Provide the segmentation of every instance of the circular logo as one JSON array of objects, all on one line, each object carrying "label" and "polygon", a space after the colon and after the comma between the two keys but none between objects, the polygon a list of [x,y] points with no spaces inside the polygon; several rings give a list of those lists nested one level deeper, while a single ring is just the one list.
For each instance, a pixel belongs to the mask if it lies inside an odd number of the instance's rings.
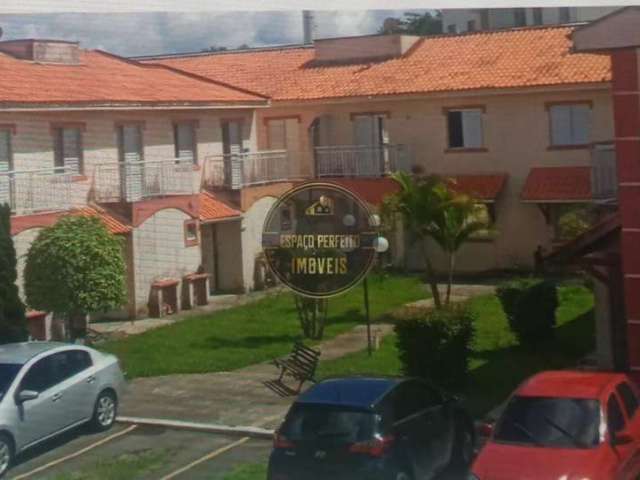
[{"label": "circular logo", "polygon": [[287,286],[301,295],[317,298],[324,298],[340,294],[356,284],[367,274],[373,263],[375,255],[377,217],[373,216],[365,203],[349,190],[335,184],[317,182],[304,184],[285,193],[273,206],[267,216],[263,230],[262,244],[268,264],[276,276]]}]

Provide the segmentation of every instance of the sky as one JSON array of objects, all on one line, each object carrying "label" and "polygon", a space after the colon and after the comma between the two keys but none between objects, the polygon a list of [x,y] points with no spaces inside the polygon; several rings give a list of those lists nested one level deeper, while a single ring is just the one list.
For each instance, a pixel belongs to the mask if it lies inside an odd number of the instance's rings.
[{"label": "sky", "polygon": [[[21,38],[45,38],[80,41],[83,48],[98,48],[125,56],[198,51],[213,46],[235,48],[244,44],[255,47],[281,44],[300,43],[302,39],[302,13],[298,11],[241,11],[233,12],[109,13],[105,14],[87,13],[35,14],[0,14],[0,27],[4,32],[2,40]],[[387,17],[401,17],[404,11],[390,10],[362,10],[358,11],[314,11],[315,38],[357,35],[375,33]],[[419,13],[423,10],[411,10]]]}]

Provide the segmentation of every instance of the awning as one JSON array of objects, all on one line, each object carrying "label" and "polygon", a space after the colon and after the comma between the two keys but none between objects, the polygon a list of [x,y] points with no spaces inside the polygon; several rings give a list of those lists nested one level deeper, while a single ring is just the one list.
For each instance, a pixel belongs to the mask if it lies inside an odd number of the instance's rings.
[{"label": "awning", "polygon": [[503,190],[508,179],[508,175],[504,172],[499,174],[473,174],[451,175],[446,175],[446,177],[452,179],[451,188],[459,192],[470,196],[485,203],[493,203]]},{"label": "awning", "polygon": [[394,179],[387,177],[380,178],[323,178],[322,180],[337,184],[347,189],[352,192],[364,201],[374,206],[380,205],[386,196],[394,194],[400,190],[400,186]]},{"label": "awning", "polygon": [[241,216],[241,212],[233,208],[217,198],[213,194],[206,192],[200,193],[200,204],[199,217],[201,222],[208,223],[219,221],[232,220]]},{"label": "awning", "polygon": [[531,169],[524,186],[521,197],[523,202],[536,203],[558,203],[591,202],[593,198],[591,186],[591,166],[578,166],[576,167],[536,167]]}]

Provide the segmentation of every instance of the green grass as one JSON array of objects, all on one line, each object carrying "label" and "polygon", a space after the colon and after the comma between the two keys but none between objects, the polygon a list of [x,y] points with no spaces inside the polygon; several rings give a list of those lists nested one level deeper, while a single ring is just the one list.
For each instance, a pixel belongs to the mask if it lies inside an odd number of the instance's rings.
[{"label": "green grass", "polygon": [[153,473],[153,471],[163,466],[164,460],[168,454],[165,450],[161,452],[157,451],[154,452],[147,451],[131,454],[125,454],[118,457],[106,460],[101,460],[90,466],[85,467],[72,473],[54,476],[51,480],[128,480]]},{"label": "green grass", "polygon": [[[292,295],[287,292],[273,295],[251,304],[187,319],[172,325],[101,345],[101,349],[115,354],[119,357],[129,378],[185,373],[196,373],[228,371],[275,358],[289,352],[294,341],[300,337],[300,327]],[[409,276],[371,276],[369,281],[371,313],[373,319],[408,302],[427,297],[427,291],[418,278]],[[347,293],[329,300],[328,324],[323,338],[329,339],[364,322],[363,289],[360,285]]]},{"label": "green grass", "polygon": [[[535,351],[528,350],[519,345],[511,332],[498,300],[493,294],[472,299],[470,306],[476,316],[476,334],[471,362],[471,377],[468,387],[461,394],[469,411],[476,416],[481,416],[503,401],[522,380],[540,370],[570,367],[594,348],[595,331],[592,311],[593,297],[590,291],[579,285],[566,285],[559,288],[560,306],[557,312],[557,324],[555,338]],[[320,378],[342,375],[362,374],[397,375],[401,374],[401,366],[398,360],[395,335],[384,338],[380,349],[369,358],[366,351],[356,353],[331,361],[321,362],[318,373]]]},{"label": "green grass", "polygon": [[264,480],[267,476],[267,464],[246,464],[235,468],[234,470],[220,477],[220,480]]}]

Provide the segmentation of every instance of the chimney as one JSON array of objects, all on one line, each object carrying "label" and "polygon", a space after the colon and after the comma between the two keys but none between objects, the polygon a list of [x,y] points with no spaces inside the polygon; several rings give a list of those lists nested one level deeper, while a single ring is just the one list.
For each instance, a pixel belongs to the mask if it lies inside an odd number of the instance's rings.
[{"label": "chimney", "polygon": [[303,18],[303,43],[306,45],[313,43],[313,31],[314,27],[313,20],[313,15],[312,11],[307,10],[303,10],[302,14]]},{"label": "chimney", "polygon": [[42,63],[69,64],[79,64],[80,58],[79,43],[59,40],[28,39],[22,40],[14,40],[0,41],[0,51],[19,59],[32,61]]}]

